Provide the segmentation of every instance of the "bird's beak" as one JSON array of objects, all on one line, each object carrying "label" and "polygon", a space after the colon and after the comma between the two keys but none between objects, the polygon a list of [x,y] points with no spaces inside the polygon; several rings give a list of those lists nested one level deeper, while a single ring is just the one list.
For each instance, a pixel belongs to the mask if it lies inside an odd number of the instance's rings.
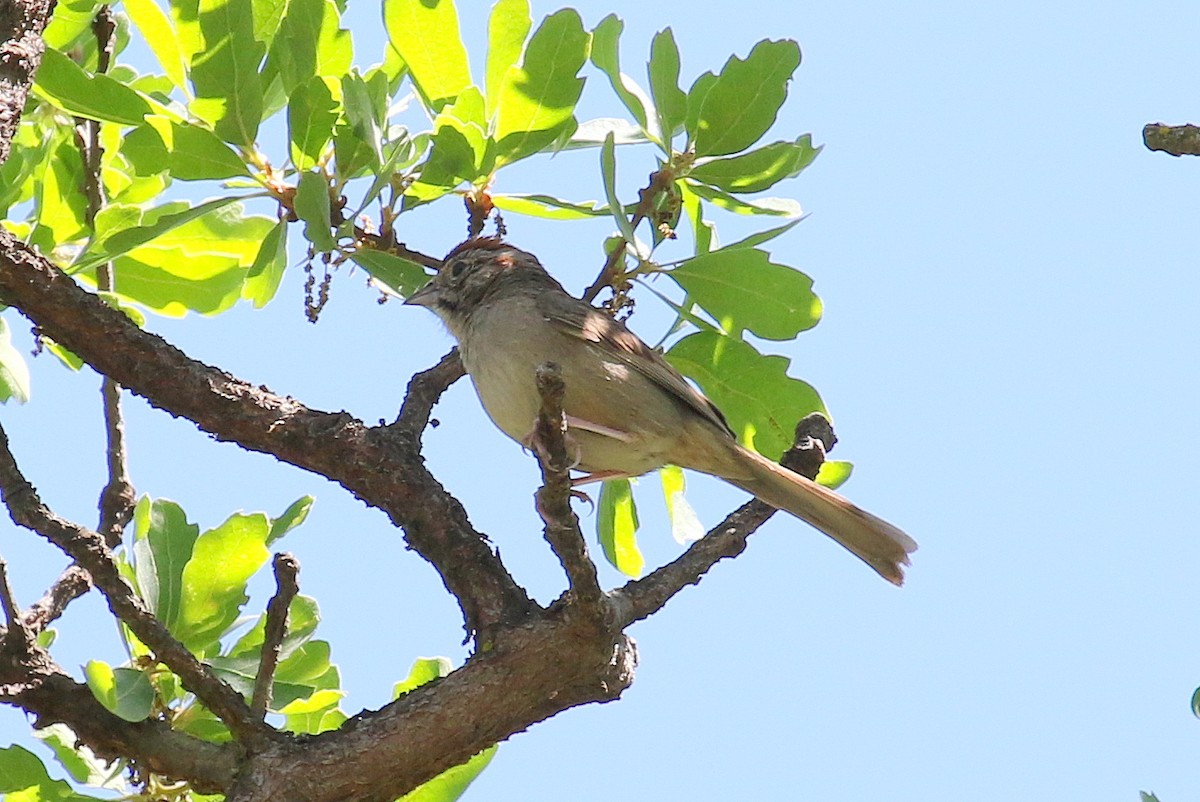
[{"label": "bird's beak", "polygon": [[430,308],[435,304],[438,291],[431,281],[406,298],[403,303],[406,305],[416,305]]}]

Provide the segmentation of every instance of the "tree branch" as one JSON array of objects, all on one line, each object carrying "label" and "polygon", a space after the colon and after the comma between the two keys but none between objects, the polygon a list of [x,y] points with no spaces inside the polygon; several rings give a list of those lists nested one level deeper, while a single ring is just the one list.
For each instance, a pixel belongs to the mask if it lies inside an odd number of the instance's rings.
[{"label": "tree branch", "polygon": [[1143,133],[1143,139],[1147,148],[1152,151],[1164,151],[1176,157],[1183,155],[1200,155],[1200,126],[1189,124],[1170,126],[1163,123],[1155,123],[1144,126]]},{"label": "tree branch", "polygon": [[60,576],[41,598],[23,613],[25,624],[35,633],[40,633],[62,614],[69,603],[91,589],[91,579],[87,571],[77,565],[70,565]]},{"label": "tree branch", "polygon": [[109,761],[123,759],[136,761],[140,768],[171,778],[186,780],[200,793],[218,793],[230,786],[237,770],[239,747],[233,743],[217,745],[171,729],[166,721],[155,719],[133,722],[124,721],[102,706],[87,686],[73,681],[41,648],[35,654],[19,663],[0,655],[0,698],[36,716],[35,727],[43,728],[59,722],[66,724],[98,756]]},{"label": "tree branch", "polygon": [[297,580],[299,564],[293,555],[286,553],[275,554],[273,566],[277,589],[267,606],[264,630],[264,640],[250,706],[252,714],[260,720],[264,718],[271,701],[271,689],[282,642],[286,636],[289,606],[299,591]]},{"label": "tree branch", "polygon": [[44,49],[42,33],[49,20],[55,0],[3,0],[0,4],[0,164],[10,156],[11,141],[17,130],[33,76],[39,66]]},{"label": "tree branch", "polygon": [[380,509],[405,530],[407,543],[438,570],[448,590],[459,600],[468,630],[473,632],[520,620],[537,607],[504,567],[483,536],[472,528],[462,507],[425,468],[418,443],[403,427],[368,427],[347,413],[327,413],[309,409],[294,399],[278,396],[190,358],[158,337],[140,329],[122,313],[109,307],[7,232],[0,229],[0,299],[17,308],[50,337],[155,406],[192,421],[219,440],[235,442],[248,450],[261,452],[336,481],[365,503]]},{"label": "tree branch", "polygon": [[126,624],[142,642],[154,652],[156,658],[178,675],[183,685],[224,721],[240,740],[256,744],[275,734],[274,730],[252,717],[249,709],[240,695],[217,677],[168,632],[166,628],[146,607],[120,575],[116,562],[100,535],[59,517],[42,503],[34,488],[21,473],[10,450],[6,433],[0,426],[0,494],[14,522],[39,534],[58,547],[87,570],[104,596],[113,615]]},{"label": "tree branch", "polygon": [[541,400],[541,406],[536,420],[532,442],[542,473],[543,485],[535,494],[537,511],[545,524],[544,534],[567,574],[570,593],[576,603],[590,607],[594,613],[602,614],[604,597],[600,587],[595,564],[590,559],[577,517],[570,507],[572,488],[569,472],[572,464],[566,447],[566,422],[562,407],[565,387],[558,364],[547,362],[536,369],[536,384]]}]

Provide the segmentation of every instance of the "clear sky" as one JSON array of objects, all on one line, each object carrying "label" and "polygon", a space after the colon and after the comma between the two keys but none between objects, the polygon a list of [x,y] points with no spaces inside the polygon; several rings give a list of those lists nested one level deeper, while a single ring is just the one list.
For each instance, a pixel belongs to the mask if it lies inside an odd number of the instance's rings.
[{"label": "clear sky", "polygon": [[[857,463],[846,495],[904,527],[921,543],[905,588],[895,590],[812,530],[780,516],[752,538],[750,548],[633,630],[642,657],[635,684],[618,703],[573,710],[510,740],[465,799],[537,801],[648,800],[1133,800],[1145,789],[1170,802],[1200,799],[1200,726],[1188,706],[1200,678],[1197,371],[1200,221],[1200,162],[1147,152],[1139,140],[1144,123],[1200,118],[1194,68],[1200,25],[1192,3],[813,3],[741,1],[715,13],[692,1],[577,3],[589,27],[611,10],[625,19],[623,66],[638,77],[652,33],[670,24],[683,53],[684,82],[765,38],[796,38],[805,54],[774,139],[810,132],[826,150],[799,179],[779,187],[812,215],[773,247],[778,259],[808,271],[825,303],[826,320],[786,349],[796,374],[817,385],[836,420],[840,457]],[[204,528],[241,509],[278,513],[299,494],[318,496],[310,521],[282,542],[302,561],[301,588],[318,599],[349,697],[344,709],[381,706],[416,655],[464,656],[457,611],[435,576],[383,519],[325,480],[219,443],[135,399],[128,402],[133,478],[140,492],[177,499]],[[451,342],[426,311],[378,304],[357,278],[341,276],[319,326],[303,322],[299,273],[264,313],[241,308],[216,319],[152,320],[150,326],[197,357],[323,410],[345,409],[370,422],[394,416],[408,376],[439,358]],[[465,381],[448,393],[426,442],[430,464],[498,545],[509,567],[542,601],[556,597],[564,580],[541,537],[531,503],[536,465],[487,423]],[[46,355],[34,361],[33,402],[0,410],[24,470],[58,512],[92,524],[103,464],[96,376],[68,374]],[[509,215],[509,235],[578,292],[596,272],[608,223],[551,225]],[[602,196],[594,151],[516,169],[499,191],[553,191],[582,199]],[[121,657],[96,593],[72,606],[54,653],[71,668],[94,656]],[[38,596],[64,563],[57,553],[3,522],[0,545],[25,604]],[[440,254],[462,236],[461,208],[448,202],[417,215],[402,236],[414,247]],[[645,479],[642,545],[652,565],[677,553]],[[697,477],[691,499],[708,524],[743,499],[737,491]],[[378,47],[373,1],[350,0],[359,10],[359,63],[370,64]],[[587,115],[616,115],[620,106],[596,75],[585,92]],[[626,198],[645,181],[649,153],[618,162]],[[646,294],[632,326],[656,340],[663,320]],[[27,738],[23,716],[0,708],[0,745]],[[460,3],[473,42],[482,40],[483,3]],[[28,327],[7,311],[23,348]],[[742,229],[720,218],[727,242]]]}]

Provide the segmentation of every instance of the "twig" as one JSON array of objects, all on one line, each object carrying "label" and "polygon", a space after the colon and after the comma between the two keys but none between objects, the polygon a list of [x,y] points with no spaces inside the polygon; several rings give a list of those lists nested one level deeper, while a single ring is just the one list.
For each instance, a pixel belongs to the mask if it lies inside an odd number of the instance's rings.
[{"label": "twig", "polygon": [[595,565],[589,557],[578,519],[570,507],[571,485],[569,473],[571,465],[566,446],[566,424],[562,406],[565,389],[560,367],[549,361],[536,369],[536,386],[542,400],[532,438],[533,449],[541,468],[544,485],[535,493],[536,507],[545,525],[544,534],[567,574],[571,594],[579,603],[595,606],[603,599]]},{"label": "twig", "polygon": [[[675,173],[668,169],[660,169],[650,174],[647,186],[639,191],[639,202],[630,221],[631,229],[635,230],[642,221],[652,215],[659,195],[669,190],[675,179]],[[613,287],[615,293],[618,289],[615,283],[618,276],[618,265],[625,250],[625,243],[619,243],[608,255],[606,262],[593,284],[583,293],[582,300],[592,303],[605,287]]]},{"label": "twig", "polygon": [[409,381],[404,401],[397,419],[391,426],[419,443],[422,433],[429,423],[432,409],[449,386],[466,374],[456,347],[449,352],[433,367],[414,375]]},{"label": "twig", "polygon": [[10,450],[6,433],[0,426],[0,494],[14,522],[39,534],[61,549],[89,572],[96,586],[105,597],[111,612],[154,652],[156,658],[178,675],[184,687],[193,693],[215,714],[223,720],[240,740],[249,743],[261,743],[275,733],[263,723],[254,719],[241,696],[213,673],[168,632],[166,628],[146,607],[121,576],[112,554],[99,534],[59,517],[43,504],[32,486],[20,471]]},{"label": "twig", "polygon": [[1189,124],[1170,126],[1163,123],[1155,123],[1144,126],[1143,133],[1143,139],[1146,147],[1152,151],[1163,151],[1177,157],[1183,155],[1200,155],[1200,126]]},{"label": "twig", "polygon": [[264,718],[270,702],[273,679],[280,653],[280,649],[287,630],[288,612],[291,602],[299,592],[297,577],[300,563],[289,553],[279,553],[274,556],[273,566],[277,589],[267,606],[264,630],[264,640],[250,706],[252,714],[259,719]]},{"label": "twig", "polygon": [[[127,471],[127,449],[120,403],[122,387],[108,376],[102,376],[101,392],[107,440],[107,458],[108,480],[100,495],[98,531],[103,535],[110,549],[119,545],[123,530],[132,518],[136,495]],[[96,217],[107,203],[101,173],[104,151],[100,141],[101,122],[76,117],[76,138],[83,162],[83,188],[87,203],[85,218],[88,226],[94,230]],[[111,62],[116,24],[109,5],[101,5],[95,14],[92,27],[98,50],[97,73],[106,73]],[[97,267],[97,288],[102,292],[111,292],[116,288],[112,262]]]},{"label": "twig", "polygon": [[[653,615],[686,586],[698,584],[703,576],[720,560],[737,556],[746,548],[748,538],[776,512],[775,508],[755,498],[728,516],[723,522],[697,541],[680,557],[643,578],[631,581],[610,594],[622,627]],[[794,444],[781,461],[787,468],[814,480],[827,452],[837,440],[829,423],[822,415],[815,413],[797,423]]]},{"label": "twig", "polygon": [[91,579],[87,571],[77,565],[70,565],[41,598],[26,610],[23,617],[25,624],[35,633],[40,633],[62,614],[69,603],[85,593],[91,588]]},{"label": "twig", "polygon": [[7,565],[4,559],[0,556],[0,606],[3,610],[6,626],[3,640],[0,644],[0,648],[10,653],[23,654],[28,654],[35,646],[34,634],[27,628],[20,613],[20,609],[8,580]]}]

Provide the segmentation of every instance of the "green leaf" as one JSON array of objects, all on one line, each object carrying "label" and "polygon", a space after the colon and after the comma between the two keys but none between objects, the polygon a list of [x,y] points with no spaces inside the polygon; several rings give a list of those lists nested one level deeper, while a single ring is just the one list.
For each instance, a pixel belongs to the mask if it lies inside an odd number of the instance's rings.
[{"label": "green leaf", "polygon": [[314,76],[324,77],[333,86],[350,71],[353,60],[352,40],[349,32],[340,27],[340,13],[335,0],[290,0],[275,36],[263,74],[264,79],[278,73],[283,91],[289,96],[299,87],[310,83]]},{"label": "green leaf", "polygon": [[787,178],[795,177],[813,161],[822,148],[813,148],[810,134],[804,134],[793,142],[776,142],[738,156],[727,158],[716,158],[697,164],[690,172],[690,177],[704,183],[735,193],[749,193],[762,191]]},{"label": "green leaf", "polygon": [[457,13],[452,0],[383,0],[384,25],[392,45],[403,59],[423,104],[434,113],[439,112],[472,84],[466,49],[460,37]]},{"label": "green leaf", "polygon": [[812,291],[812,280],[800,271],[771,262],[769,254],[757,248],[720,249],[685,261],[667,273],[688,293],[690,298],[712,315],[726,332],[735,333],[747,329],[764,339],[788,340],[819,323],[822,303]]},{"label": "green leaf", "polygon": [[147,124],[131,131],[121,142],[120,152],[127,157],[138,174],[145,176],[168,171],[172,179],[185,180],[218,180],[250,175],[250,171],[241,156],[209,129],[198,125],[170,120],[158,115],[148,115]]},{"label": "green leaf", "polygon": [[269,546],[305,521],[315,500],[313,496],[307,495],[299,498],[288,507],[279,517],[271,519],[270,531],[265,544]]},{"label": "green leaf", "polygon": [[72,140],[62,138],[54,149],[40,181],[36,183],[35,196],[36,222],[38,226],[49,230],[56,245],[81,239],[87,234],[86,211],[87,202],[83,192],[83,167],[78,148]]},{"label": "green leaf", "polygon": [[369,273],[373,284],[380,285],[383,290],[402,297],[407,297],[428,282],[430,278],[419,264],[385,251],[361,247],[350,253],[350,258]]},{"label": "green leaf", "polygon": [[253,0],[198,0],[199,25],[203,46],[195,55],[191,63],[191,76],[195,97],[189,108],[195,115],[211,124],[216,134],[227,142],[249,148],[253,145],[263,114],[263,88],[258,70],[265,51],[264,43],[256,39]]},{"label": "green leaf", "polygon": [[609,14],[596,27],[592,33],[591,60],[607,77],[613,89],[640,126],[645,130],[649,129],[656,118],[656,112],[653,107],[653,103],[645,93],[631,78],[620,71],[619,52],[619,39],[624,27],[623,21],[614,14]]},{"label": "green leaf", "polygon": [[612,215],[625,241],[630,244],[634,244],[636,240],[633,227],[620,202],[616,192],[615,140],[611,132],[601,150],[601,172],[610,214]]},{"label": "green leaf", "polygon": [[820,484],[831,489],[836,489],[849,480],[853,470],[853,464],[848,461],[823,461],[815,480]]},{"label": "green leaf", "polygon": [[694,140],[695,134],[699,126],[701,113],[705,98],[717,81],[717,76],[709,71],[697,77],[690,88],[687,95],[687,115],[685,121],[685,129],[688,133],[689,145]]},{"label": "green leaf", "polygon": [[97,757],[66,724],[57,723],[45,728],[35,730],[33,735],[54,752],[56,759],[76,782],[104,788],[124,793],[127,789],[120,767],[111,765]]},{"label": "green leaf", "polygon": [[597,519],[597,534],[604,554],[609,563],[626,575],[634,578],[641,577],[646,563],[636,543],[636,534],[639,524],[636,508],[633,500],[630,480],[625,479],[603,481],[598,504]]},{"label": "green leaf", "polygon": [[716,244],[716,234],[715,225],[703,217],[704,211],[700,196],[693,192],[691,186],[685,182],[677,183],[680,194],[682,210],[692,227],[694,236],[694,247],[695,255],[700,255],[710,252]]},{"label": "green leaf", "polygon": [[328,180],[323,172],[310,171],[301,174],[296,193],[294,205],[296,214],[304,224],[304,235],[313,245],[316,250],[322,252],[330,252],[336,249],[336,242],[331,232],[332,227],[330,197]]},{"label": "green leaf", "polygon": [[141,40],[149,47],[173,85],[182,89],[186,87],[186,62],[179,36],[167,15],[155,0],[123,0],[122,6],[142,35]]},{"label": "green leaf", "polygon": [[[370,147],[374,167],[380,165],[384,162],[382,126],[386,124],[386,86],[382,87],[383,104],[377,103],[367,82],[355,71],[342,77],[343,102],[345,107],[345,116],[356,136]],[[379,80],[385,83],[386,79],[380,74]]]},{"label": "green leaf", "polygon": [[651,141],[641,127],[627,120],[618,118],[594,118],[579,125],[575,131],[561,148],[563,150],[571,150],[585,148],[601,147],[611,133],[616,145],[633,144],[643,144]]},{"label": "green leaf", "polygon": [[501,82],[496,105],[496,125],[495,134],[498,165],[514,162],[546,148],[567,130],[575,127],[573,112],[582,91],[584,80],[576,76],[588,58],[590,39],[575,9],[563,9],[545,19],[530,39],[520,66],[509,69]]},{"label": "green leaf", "polygon": [[669,465],[659,469],[659,476],[661,481],[673,538],[681,545],[701,539],[705,535],[705,531],[695,511],[687,501],[684,494],[686,488],[683,470],[677,466]]},{"label": "green leaf", "polygon": [[178,639],[194,652],[200,653],[211,647],[237,619],[240,610],[247,600],[246,582],[270,557],[265,542],[269,534],[269,522],[262,513],[233,515],[217,528],[202,533],[195,542],[192,556],[183,570],[183,591]]},{"label": "green leaf", "polygon": [[108,710],[125,721],[134,722],[145,720],[150,714],[154,699],[154,691],[146,674],[139,670],[128,668],[118,668],[114,669],[105,662],[93,660],[85,664],[84,671],[87,683],[96,699]]},{"label": "green leaf", "polygon": [[142,94],[106,75],[91,75],[67,56],[55,50],[46,49],[35,78],[34,91],[53,105],[72,115],[97,120],[137,126],[154,108]]},{"label": "green leaf", "polygon": [[[463,91],[454,103],[445,107],[435,120],[435,130],[430,153],[421,171],[419,184],[439,188],[443,194],[464,182],[472,182],[490,172],[490,167],[484,165],[488,142],[483,126],[484,101],[477,88],[471,87]],[[415,186],[410,189],[410,194],[421,195],[420,189]]]},{"label": "green leaf", "polygon": [[[203,217],[240,201],[240,197],[232,196],[210,200],[195,206],[189,206],[183,202],[171,202],[146,210],[135,206],[113,205],[107,206],[96,216],[96,238],[71,267],[69,272],[74,273],[88,270],[113,259]],[[242,211],[239,203],[236,211]]]},{"label": "green leaf", "polygon": [[807,383],[786,375],[790,360],[782,356],[761,354],[747,342],[710,331],[702,331],[688,336],[676,343],[665,355],[669,362],[684,374],[697,382],[705,393],[724,413],[731,427],[743,444],[772,459],[778,459],[792,444],[795,425],[802,417],[813,412],[827,413],[816,391]]},{"label": "green leaf", "polygon": [[485,80],[486,114],[489,120],[494,117],[503,82],[509,69],[517,64],[532,25],[528,0],[498,0],[492,8],[488,25],[488,45]]},{"label": "green leaf", "polygon": [[53,9],[53,15],[42,36],[48,50],[52,49],[62,52],[67,52],[81,35],[86,35],[94,39],[91,28],[98,7],[101,3],[96,0],[63,0],[56,3]]},{"label": "green leaf", "polygon": [[743,239],[724,247],[725,250],[732,250],[742,248],[753,248],[766,243],[789,231],[805,219],[801,217],[777,227],[752,234]]},{"label": "green leaf", "polygon": [[1192,697],[1191,704],[1192,712],[1196,717],[1200,718],[1200,688],[1197,688]]},{"label": "green leaf", "polygon": [[253,263],[265,237],[277,222],[271,218],[239,215],[240,207],[230,207],[201,218],[133,251],[115,261],[116,289],[124,297],[167,316],[181,316],[190,310],[211,316],[229,309],[243,294],[249,268]]},{"label": "green leaf", "polygon": [[178,635],[183,595],[184,570],[191,559],[200,528],[189,522],[184,511],[176,502],[166,499],[152,499],[144,495],[135,506],[133,557],[137,585],[141,596],[151,611],[173,634]]},{"label": "green leaf", "polygon": [[400,798],[399,802],[453,802],[461,797],[473,781],[488,765],[498,749],[498,745],[493,745],[470,759],[462,765],[449,769]]},{"label": "green leaf", "polygon": [[796,200],[788,198],[758,198],[751,200],[739,198],[718,188],[702,184],[688,178],[683,182],[692,192],[719,207],[738,214],[765,215],[799,217],[803,215],[803,209]]},{"label": "green leaf", "polygon": [[342,690],[325,689],[317,691],[307,698],[294,700],[279,710],[286,718],[282,729],[288,732],[313,735],[339,728],[347,719],[346,715],[336,707],[345,694]]},{"label": "green leaf", "polygon": [[261,308],[275,297],[287,267],[287,237],[288,225],[286,220],[281,220],[267,233],[247,274],[241,292],[242,298],[252,301],[256,308]]},{"label": "green leaf", "polygon": [[302,171],[310,170],[321,162],[325,151],[333,136],[333,127],[339,116],[338,104],[324,78],[315,75],[292,91],[288,106],[288,124],[291,147],[291,158],[295,166]]},{"label": "green leaf", "polygon": [[443,657],[435,657],[433,658],[419,658],[415,660],[406,679],[396,684],[393,689],[392,700],[397,699],[401,696],[433,680],[446,676],[454,669],[450,659]]},{"label": "green leaf", "polygon": [[21,746],[13,745],[0,749],[0,795],[9,802],[80,802],[84,800],[98,800],[101,798],[76,793],[66,781],[51,779],[41,760],[33,753]]},{"label": "green leaf", "polygon": [[[732,56],[702,98],[694,128],[688,130],[698,156],[725,155],[741,151],[757,142],[774,123],[778,111],[786,98],[788,84],[800,61],[800,49],[793,40],[768,41],[764,40],[755,45],[745,60]],[[689,95],[689,111],[693,101]]]},{"label": "green leaf", "polygon": [[30,397],[30,374],[23,355],[13,346],[7,322],[0,317],[0,402],[6,402],[13,398],[19,403],[26,403]]},{"label": "green leaf", "polygon": [[651,91],[656,109],[664,143],[668,145],[674,134],[684,126],[687,114],[687,96],[678,86],[680,67],[679,53],[672,30],[668,27],[657,34],[652,41],[648,73]]},{"label": "green leaf", "polygon": [[1158,797],[1154,794],[1149,792],[1139,791],[1140,797],[1140,802],[1159,802]]},{"label": "green leaf", "polygon": [[491,195],[494,205],[503,210],[542,218],[562,220],[574,220],[608,216],[610,212],[607,204],[602,205],[597,201],[575,202],[539,194],[495,194]]}]

